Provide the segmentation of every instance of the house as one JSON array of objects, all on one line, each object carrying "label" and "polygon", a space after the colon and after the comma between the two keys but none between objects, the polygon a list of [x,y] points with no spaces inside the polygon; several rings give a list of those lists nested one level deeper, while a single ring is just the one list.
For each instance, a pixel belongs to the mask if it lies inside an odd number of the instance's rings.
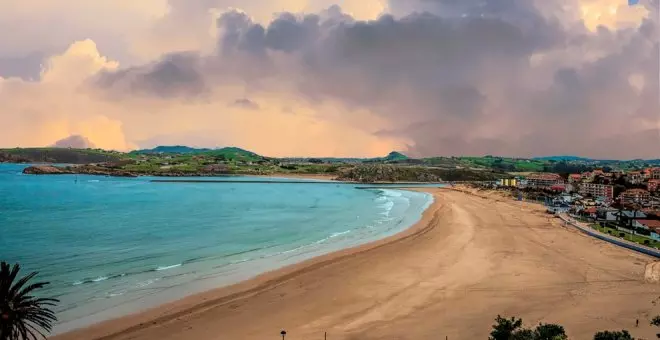
[{"label": "house", "polygon": [[659,188],[660,190],[660,179],[649,179],[647,183],[647,189],[649,192],[653,192],[658,191]]},{"label": "house", "polygon": [[650,171],[650,179],[659,180],[660,180],[660,168],[652,168]]},{"label": "house", "polygon": [[633,226],[639,228],[645,229],[650,231],[650,238],[651,238],[657,241],[660,241],[660,220],[651,220],[642,219],[638,220],[635,220]]},{"label": "house", "polygon": [[565,185],[565,190],[563,190],[567,193],[572,193],[577,191],[576,189],[577,187],[575,186],[579,184],[577,183],[572,184],[570,183]]},{"label": "house", "polygon": [[633,222],[633,226],[639,228],[645,229],[648,230],[652,230],[657,228],[660,229],[660,220],[659,220],[638,219]]},{"label": "house", "polygon": [[570,174],[568,178],[568,182],[572,184],[572,183],[576,183],[580,182],[582,177],[581,174]]},{"label": "house", "polygon": [[556,192],[565,192],[566,190],[566,186],[561,184],[554,184],[556,185],[552,185],[549,189]]},{"label": "house", "polygon": [[643,174],[639,171],[632,171],[634,172],[629,172],[626,176],[627,181],[632,184],[641,184],[644,180]]},{"label": "house", "polygon": [[579,188],[579,193],[582,195],[590,195],[594,197],[604,197],[611,200],[613,199],[613,194],[614,190],[613,186],[609,185],[598,184],[590,183],[582,183]]},{"label": "house", "polygon": [[583,172],[581,175],[581,181],[589,181],[587,182],[593,181],[594,177],[593,173],[591,172]]},{"label": "house", "polygon": [[595,219],[597,216],[597,208],[595,207],[588,207],[582,211],[582,214],[591,218]]},{"label": "house", "polygon": [[622,205],[637,203],[641,203],[648,200],[650,197],[649,191],[642,189],[629,189],[620,194],[619,198]]},{"label": "house", "polygon": [[553,174],[547,173],[549,174],[532,174],[526,177],[528,187],[539,188],[549,188],[556,185],[562,185],[564,182],[563,178],[557,174]]}]

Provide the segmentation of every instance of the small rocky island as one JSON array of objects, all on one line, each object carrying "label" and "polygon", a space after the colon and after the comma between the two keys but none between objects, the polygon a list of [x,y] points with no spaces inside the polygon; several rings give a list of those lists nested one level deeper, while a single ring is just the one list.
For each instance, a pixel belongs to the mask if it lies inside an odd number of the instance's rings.
[{"label": "small rocky island", "polygon": [[50,165],[38,165],[26,167],[23,171],[24,174],[43,175],[75,174],[98,175],[104,176],[125,177],[136,177],[139,175],[126,171],[113,169],[92,165],[81,165],[61,167]]}]

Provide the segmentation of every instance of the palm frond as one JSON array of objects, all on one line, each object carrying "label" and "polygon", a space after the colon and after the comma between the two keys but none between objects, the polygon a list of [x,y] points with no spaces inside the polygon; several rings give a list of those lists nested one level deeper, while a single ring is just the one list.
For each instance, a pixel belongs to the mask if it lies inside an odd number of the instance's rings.
[{"label": "palm frond", "polygon": [[30,295],[49,284],[48,282],[29,283],[38,273],[33,272],[17,280],[20,267],[17,263],[13,267],[5,262],[0,262],[0,316],[3,322],[0,323],[0,339],[5,340],[31,339],[46,338],[45,332],[52,331],[53,323],[57,321],[55,313],[47,307],[56,305],[59,300],[52,298],[44,298]]}]

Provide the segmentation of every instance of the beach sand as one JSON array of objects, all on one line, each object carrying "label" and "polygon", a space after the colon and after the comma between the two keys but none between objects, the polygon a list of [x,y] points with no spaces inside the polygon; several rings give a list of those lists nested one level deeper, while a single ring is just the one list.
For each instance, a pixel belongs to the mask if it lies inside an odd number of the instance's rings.
[{"label": "beach sand", "polygon": [[[287,339],[323,339],[325,331],[329,339],[486,339],[496,315],[523,317],[526,325],[533,326],[540,321],[563,324],[571,339],[592,339],[595,331],[607,329],[627,329],[636,337],[655,338],[655,331],[647,321],[660,311],[653,303],[660,295],[660,284],[644,282],[644,273],[653,259],[597,240],[561,226],[552,216],[544,213],[542,206],[493,197],[482,197],[450,189],[417,189],[432,193],[436,198],[419,223],[401,234],[367,245],[334,253],[266,274],[249,281],[196,295],[138,314],[106,322],[55,337],[59,340],[78,339],[278,339],[280,330],[287,329]],[[640,327],[635,327],[635,319],[640,319]]]}]

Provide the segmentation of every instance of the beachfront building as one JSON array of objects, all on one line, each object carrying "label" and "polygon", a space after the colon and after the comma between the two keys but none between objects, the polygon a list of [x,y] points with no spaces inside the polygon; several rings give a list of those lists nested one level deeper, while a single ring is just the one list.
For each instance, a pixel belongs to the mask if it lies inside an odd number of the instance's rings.
[{"label": "beachfront building", "polygon": [[609,185],[598,184],[590,183],[582,183],[580,186],[579,193],[582,195],[590,195],[594,197],[604,197],[612,201],[614,191],[613,186]]},{"label": "beachfront building", "polygon": [[517,184],[517,179],[515,178],[511,178],[509,179],[504,179],[498,180],[497,184],[500,186],[507,187],[515,187],[519,184]]},{"label": "beachfront building", "polygon": [[561,185],[565,182],[560,175],[556,174],[547,173],[545,174],[532,174],[527,177],[527,186],[534,188],[550,188],[554,186]]},{"label": "beachfront building", "polygon": [[634,219],[633,226],[635,227],[648,230],[653,230],[657,228],[660,229],[660,220],[639,219],[635,220]]},{"label": "beachfront building", "polygon": [[642,189],[630,189],[623,192],[619,197],[622,204],[626,204],[641,203],[648,200],[650,197],[649,191]]},{"label": "beachfront building", "polygon": [[568,183],[578,183],[580,182],[582,178],[581,174],[570,174],[568,178]]}]

